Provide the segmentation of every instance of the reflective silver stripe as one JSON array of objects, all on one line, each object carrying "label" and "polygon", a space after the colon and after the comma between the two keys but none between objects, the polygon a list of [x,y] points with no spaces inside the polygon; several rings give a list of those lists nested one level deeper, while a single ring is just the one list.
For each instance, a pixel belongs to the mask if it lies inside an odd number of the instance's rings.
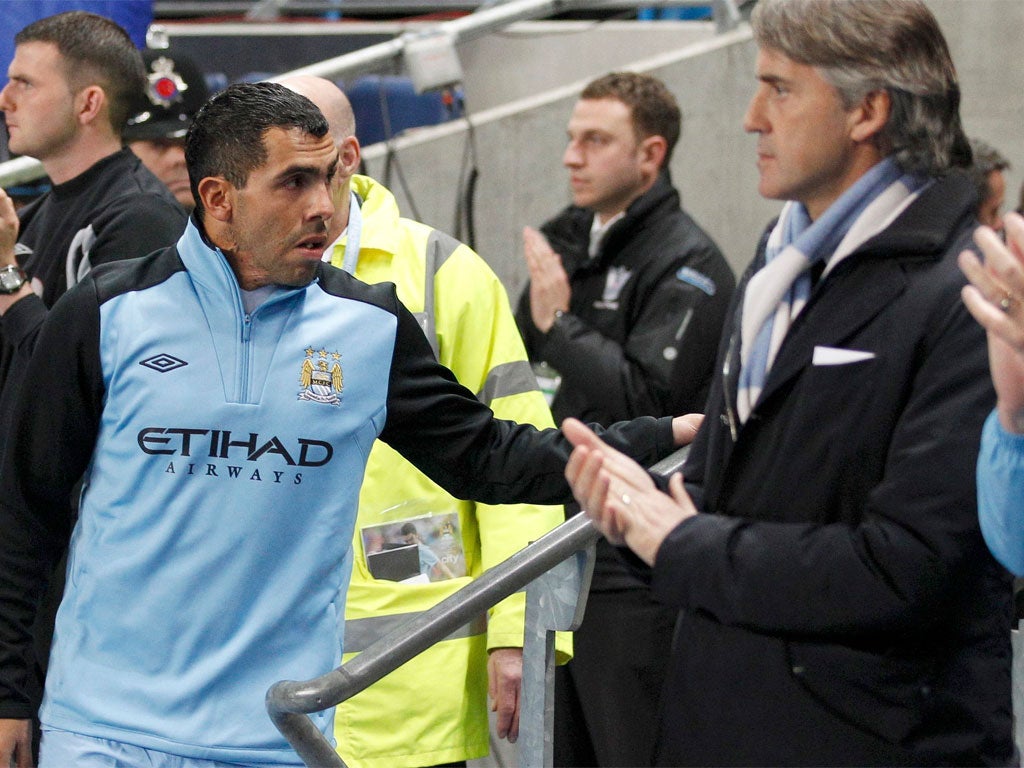
[{"label": "reflective silver stripe", "polygon": [[537,379],[528,361],[511,361],[494,367],[489,373],[482,390],[477,394],[477,398],[486,405],[490,406],[491,402],[498,398],[533,391],[539,391]]},{"label": "reflective silver stripe", "polygon": [[[419,612],[377,616],[359,619],[345,620],[344,653],[364,651],[375,642],[398,628],[421,614]],[[487,627],[487,618],[484,613],[447,636],[444,640],[465,638],[486,633]]]},{"label": "reflective silver stripe", "polygon": [[447,260],[461,244],[450,236],[437,230],[432,230],[428,236],[425,254],[424,311],[415,314],[436,356],[440,356],[436,332],[435,295],[435,276]]}]

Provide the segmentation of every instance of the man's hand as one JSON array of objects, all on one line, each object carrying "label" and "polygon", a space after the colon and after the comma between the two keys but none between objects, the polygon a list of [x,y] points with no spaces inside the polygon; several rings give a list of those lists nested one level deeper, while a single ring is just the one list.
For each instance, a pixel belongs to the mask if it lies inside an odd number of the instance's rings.
[{"label": "man's hand", "polygon": [[971,284],[963,288],[962,297],[969,311],[987,331],[991,374],[998,396],[997,408],[1001,426],[1011,433],[1024,434],[1024,218],[1015,213],[1008,213],[1004,219],[1008,245],[1003,243],[991,228],[980,226],[973,237],[986,258],[983,264],[970,250],[959,255],[959,265]]},{"label": "man's hand", "polygon": [[547,333],[553,324],[556,310],[568,311],[571,292],[568,276],[563,267],[561,257],[553,251],[544,235],[532,228],[526,226],[523,231],[524,251],[530,278],[530,299],[531,317],[534,324],[541,332]]},{"label": "man's hand", "polygon": [[[17,263],[14,250],[18,235],[20,223],[15,210],[13,200],[0,188],[0,267],[13,265]],[[0,295],[0,316],[4,315],[17,301],[31,294],[32,290],[27,281],[16,293],[7,295]],[[0,768],[7,768],[1,762]]]},{"label": "man's hand", "polygon": [[9,766],[16,768],[32,768],[33,764],[31,748],[31,724],[29,720],[15,719],[0,719],[0,767],[5,768]]},{"label": "man's hand", "polygon": [[18,236],[20,223],[15,210],[14,203],[4,190],[0,189],[0,267],[16,264],[14,251]]},{"label": "man's hand", "polygon": [[488,694],[491,701],[491,710],[497,712],[497,737],[507,739],[511,744],[518,740],[519,730],[522,674],[522,648],[498,648],[491,651],[488,658]]},{"label": "man's hand", "polygon": [[704,419],[704,415],[699,413],[692,413],[673,418],[672,424],[674,445],[678,448],[688,445],[693,442],[700,427]]},{"label": "man's hand", "polygon": [[681,473],[676,473],[669,480],[670,496],[658,490],[650,476],[638,463],[607,445],[580,421],[569,417],[563,422],[562,431],[575,447],[566,466],[565,473],[575,497],[587,515],[611,543],[618,545],[625,544],[645,562],[653,566],[659,548],[667,535],[682,521],[698,513],[685,490]]}]

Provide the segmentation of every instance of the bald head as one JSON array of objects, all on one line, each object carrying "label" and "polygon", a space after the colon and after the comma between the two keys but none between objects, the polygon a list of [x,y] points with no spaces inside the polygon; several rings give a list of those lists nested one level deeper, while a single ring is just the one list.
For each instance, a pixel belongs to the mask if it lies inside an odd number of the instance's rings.
[{"label": "bald head", "polygon": [[355,119],[350,102],[339,87],[328,79],[306,75],[297,75],[280,79],[280,84],[307,98],[317,106],[328,121],[330,132],[336,144],[340,145],[345,139],[355,135]]}]

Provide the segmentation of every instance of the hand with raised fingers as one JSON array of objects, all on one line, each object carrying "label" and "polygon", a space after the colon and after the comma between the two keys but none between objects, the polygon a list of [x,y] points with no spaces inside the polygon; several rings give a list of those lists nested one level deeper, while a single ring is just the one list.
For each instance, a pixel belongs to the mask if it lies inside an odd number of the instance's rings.
[{"label": "hand with raised fingers", "polygon": [[963,301],[973,316],[987,330],[990,368],[998,399],[997,408],[1003,429],[1016,433],[1024,433],[1024,217],[1010,212],[1005,218],[1006,244],[990,227],[980,226],[975,234],[975,241],[982,252],[984,261],[971,251],[963,251],[959,256],[959,265],[971,283],[962,289]]},{"label": "hand with raised fingers", "polygon": [[563,266],[561,258],[551,247],[544,235],[533,228],[525,227],[523,231],[524,252],[530,277],[530,299],[531,317],[535,326],[543,333],[547,333],[554,323],[557,311],[564,312],[568,311],[571,292],[568,276]]}]

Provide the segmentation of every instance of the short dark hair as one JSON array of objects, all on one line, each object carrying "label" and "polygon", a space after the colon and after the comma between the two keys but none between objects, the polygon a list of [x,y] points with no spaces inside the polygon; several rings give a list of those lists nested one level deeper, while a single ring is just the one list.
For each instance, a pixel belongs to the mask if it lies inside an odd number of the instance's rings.
[{"label": "short dark hair", "polygon": [[666,141],[666,152],[662,167],[667,166],[680,136],[682,125],[681,111],[675,98],[664,83],[653,76],[631,72],[612,72],[590,82],[580,94],[580,99],[616,99],[630,108],[634,128],[638,141],[653,136],[662,136]]},{"label": "short dark hair", "polygon": [[260,82],[234,84],[210,99],[198,112],[186,135],[185,158],[197,213],[201,218],[203,210],[198,191],[198,183],[205,177],[221,176],[237,188],[244,188],[251,171],[265,163],[268,157],[263,135],[271,128],[298,129],[316,138],[323,138],[328,132],[327,121],[317,107],[308,99],[277,83]]},{"label": "short dark hair", "polygon": [[921,0],[760,0],[750,17],[757,46],[780,52],[795,62],[818,68],[825,79],[836,89],[847,109],[855,105],[871,91],[885,90],[892,103],[888,122],[877,137],[880,151],[887,156],[891,155],[905,171],[934,175],[943,173],[953,166],[965,167],[970,165],[970,151],[959,114],[960,92],[958,79],[945,38],[934,16]]},{"label": "short dark hair", "polygon": [[115,22],[103,16],[83,11],[67,11],[38,20],[28,25],[15,35],[15,46],[31,42],[51,43],[55,45],[63,60],[65,77],[71,90],[77,92],[90,85],[99,85],[108,96],[110,126],[119,134],[136,104],[144,93],[145,71],[140,51],[136,48],[127,32]]},{"label": "short dark hair", "polygon": [[978,138],[971,138],[970,143],[973,159],[969,172],[974,183],[978,196],[978,203],[980,207],[990,196],[989,175],[995,171],[1003,171],[1010,168],[1009,160],[990,144]]}]

